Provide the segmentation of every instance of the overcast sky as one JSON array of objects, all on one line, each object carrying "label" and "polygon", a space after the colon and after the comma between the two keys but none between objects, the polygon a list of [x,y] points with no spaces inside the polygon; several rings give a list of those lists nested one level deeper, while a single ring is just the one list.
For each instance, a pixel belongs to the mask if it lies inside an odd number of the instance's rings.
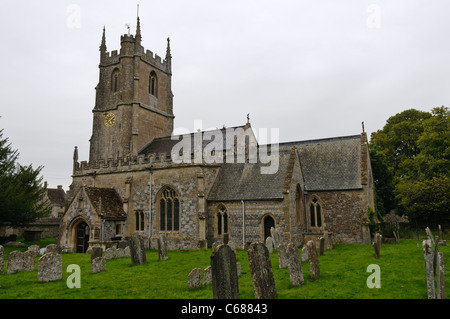
[{"label": "overcast sky", "polygon": [[[245,124],[247,112],[256,134],[259,128],[279,128],[281,142],[361,134],[361,121],[369,134],[383,127],[389,117],[410,108],[426,111],[441,105],[450,106],[450,0],[435,1],[293,0],[218,1],[208,0],[157,0],[138,2],[144,48],[164,57],[167,37],[171,38],[175,127],[194,131],[194,120],[202,120],[203,129]],[[95,92],[98,81],[99,48],[103,26],[106,27],[107,51],[120,50],[120,35],[127,33],[126,24],[130,24],[131,34],[135,33],[137,4],[129,1],[49,1],[2,1],[0,15],[2,35],[0,55],[0,127],[20,154],[19,161],[22,165],[44,166],[43,175],[51,188],[62,184],[66,191],[71,182],[73,148],[79,146],[79,160],[88,160]]]}]

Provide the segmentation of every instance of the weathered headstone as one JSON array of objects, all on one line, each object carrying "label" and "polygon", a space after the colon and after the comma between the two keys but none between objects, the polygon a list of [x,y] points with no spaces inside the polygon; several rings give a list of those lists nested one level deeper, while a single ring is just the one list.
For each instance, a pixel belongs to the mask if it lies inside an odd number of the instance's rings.
[{"label": "weathered headstone", "polygon": [[144,241],[143,237],[138,234],[134,234],[130,239],[130,248],[131,258],[132,264],[136,265],[146,263],[146,255],[145,250]]},{"label": "weathered headstone", "polygon": [[30,251],[34,252],[36,257],[39,255],[40,247],[39,245],[32,245],[28,247],[28,251]]},{"label": "weathered headstone", "polygon": [[316,246],[314,241],[311,240],[307,242],[306,246],[308,250],[308,255],[310,270],[310,277],[314,279],[317,279],[320,275],[320,270]]},{"label": "weathered headstone", "polygon": [[239,295],[238,278],[236,262],[236,256],[232,249],[228,245],[224,244],[217,247],[217,251],[213,252],[211,256],[211,270],[213,290],[213,299],[238,299]]},{"label": "weathered headstone", "polygon": [[286,248],[287,248],[285,243],[281,243],[277,246],[278,258],[279,264],[279,268],[287,268],[288,266],[288,261],[286,252]]},{"label": "weathered headstone", "polygon": [[308,260],[308,249],[305,244],[302,248],[301,253],[302,257],[301,261],[303,262],[307,262]]},{"label": "weathered headstone", "polygon": [[270,257],[268,250],[264,243],[260,242],[251,243],[247,251],[248,255],[250,271],[251,271],[252,281],[254,293],[256,299],[273,299],[277,297],[277,295],[274,278],[273,271],[271,264]]},{"label": "weathered headstone", "polygon": [[124,257],[129,257],[131,256],[130,247],[128,246],[127,245],[124,249]]},{"label": "weathered headstone", "polygon": [[375,254],[375,258],[378,259],[380,258],[380,253],[382,238],[381,234],[377,233],[376,233],[374,237],[374,240],[373,245]]},{"label": "weathered headstone", "polygon": [[158,252],[159,260],[168,260],[168,250],[167,239],[165,235],[164,234],[160,234],[158,238]]},{"label": "weathered headstone", "polygon": [[54,252],[55,253],[59,253],[59,249],[57,245],[55,244],[50,244],[46,246],[46,253]]},{"label": "weathered headstone", "polygon": [[241,270],[242,266],[241,268],[241,263],[237,262],[236,264],[237,274],[239,278],[241,275]]},{"label": "weathered headstone", "polygon": [[94,246],[91,251],[91,263],[95,258],[102,257],[103,253],[103,248],[99,246]]},{"label": "weathered headstone", "polygon": [[206,285],[212,284],[212,277],[211,270],[211,266],[208,266],[204,269],[203,274],[203,283],[201,283],[205,286]]},{"label": "weathered headstone", "polygon": [[29,250],[23,253],[23,270],[28,271],[34,271],[35,267],[35,260],[37,255],[34,250]]},{"label": "weathered headstone", "polygon": [[434,259],[434,253],[432,248],[431,241],[430,239],[423,241],[423,248],[425,263],[426,276],[427,286],[428,299],[435,299],[435,293],[434,272],[434,265],[433,267]]},{"label": "weathered headstone", "polygon": [[109,260],[117,258],[117,249],[114,247],[110,247],[105,250],[104,257],[107,260]]},{"label": "weathered headstone", "polygon": [[12,251],[9,255],[7,267],[7,274],[10,274],[15,273],[24,270],[24,253],[20,251],[14,250],[16,251]]},{"label": "weathered headstone", "polygon": [[323,235],[323,236],[325,240],[325,250],[331,250],[333,249],[332,238],[331,233],[330,233],[327,231],[325,231]]},{"label": "weathered headstone", "polygon": [[101,257],[97,257],[92,260],[92,273],[98,273],[98,272],[106,270],[106,258],[99,256]]},{"label": "weathered headstone", "polygon": [[445,272],[444,261],[444,257],[442,252],[438,252],[437,255],[437,267],[436,271],[437,277],[436,299],[445,299]]},{"label": "weathered headstone", "polygon": [[200,268],[195,268],[189,273],[188,278],[188,289],[193,290],[191,289],[196,289],[201,287],[201,274],[202,272]]},{"label": "weathered headstone", "polygon": [[270,232],[271,232],[271,236],[273,240],[274,244],[274,248],[276,248],[277,250],[278,245],[282,242],[281,237],[278,231],[278,230],[273,227],[271,227]]},{"label": "weathered headstone", "polygon": [[271,254],[272,253],[274,249],[274,245],[273,238],[270,236],[269,235],[266,239],[265,243],[267,248],[268,248],[269,254]]},{"label": "weathered headstone", "polygon": [[47,253],[38,259],[38,282],[46,282],[60,280],[62,279],[62,256],[54,252]]},{"label": "weathered headstone", "polygon": [[0,274],[3,274],[4,270],[4,248],[1,244],[0,246]]},{"label": "weathered headstone", "polygon": [[303,284],[304,283],[304,279],[302,269],[301,262],[299,254],[298,249],[293,243],[289,243],[286,250],[288,259],[288,266],[290,277],[290,282],[292,286],[299,286]]},{"label": "weathered headstone", "polygon": [[325,239],[324,237],[320,237],[319,242],[319,255],[322,256],[324,255],[325,249]]}]

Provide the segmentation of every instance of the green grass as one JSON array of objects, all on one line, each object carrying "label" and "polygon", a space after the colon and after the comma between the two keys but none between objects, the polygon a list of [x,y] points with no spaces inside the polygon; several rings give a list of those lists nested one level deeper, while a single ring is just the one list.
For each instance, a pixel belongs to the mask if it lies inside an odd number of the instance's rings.
[{"label": "green grass", "polygon": [[[0,275],[0,299],[36,298],[43,299],[61,298],[66,299],[125,299],[129,298],[144,299],[212,299],[212,285],[191,291],[187,289],[187,276],[192,269],[198,267],[204,270],[210,263],[211,249],[188,251],[169,251],[169,261],[159,261],[157,250],[147,250],[147,263],[142,265],[132,265],[129,258],[122,258],[107,261],[106,271],[94,274],[91,273],[90,254],[63,254],[63,280],[46,283],[37,283],[37,258],[35,271],[6,274],[6,261],[4,274]],[[427,295],[423,254],[421,242],[412,240],[403,240],[398,244],[386,244],[382,246],[380,259],[375,259],[372,246],[355,244],[335,244],[333,250],[326,251],[324,256],[319,256],[321,277],[313,281],[309,275],[309,263],[302,263],[305,284],[299,287],[290,286],[288,269],[279,269],[276,251],[270,255],[279,299],[426,299]],[[238,250],[236,254],[237,259],[242,265],[242,274],[239,278],[240,299],[253,299],[254,297],[246,250]],[[378,264],[381,270],[381,288],[369,289],[366,284],[367,277],[372,273],[365,272],[369,264]],[[70,274],[66,270],[69,264],[78,264],[81,270],[81,288],[67,288],[66,281]],[[450,247],[438,246],[445,257],[450,251]],[[450,274],[447,270],[446,278],[447,286],[450,280]]]}]

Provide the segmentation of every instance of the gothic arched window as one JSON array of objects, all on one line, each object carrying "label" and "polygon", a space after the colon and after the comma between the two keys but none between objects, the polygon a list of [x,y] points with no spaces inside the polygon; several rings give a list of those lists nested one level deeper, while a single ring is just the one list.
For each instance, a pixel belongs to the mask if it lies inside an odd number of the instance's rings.
[{"label": "gothic arched window", "polygon": [[158,85],[157,81],[157,77],[155,72],[153,70],[150,74],[149,79],[149,94],[153,95],[153,96],[157,97],[157,85]]},{"label": "gothic arched window", "polygon": [[165,187],[160,193],[159,200],[159,231],[179,231],[180,217],[180,201],[177,194],[173,189],[169,187]]},{"label": "gothic arched window", "polygon": [[322,227],[322,209],[320,204],[318,198],[314,196],[310,202],[309,208],[310,212],[310,223],[311,227],[318,227],[316,228]]},{"label": "gothic arched window", "polygon": [[217,235],[221,235],[229,233],[229,214],[227,208],[222,204],[218,206],[218,208],[216,216],[216,230]]},{"label": "gothic arched window", "polygon": [[111,88],[112,92],[118,92],[119,90],[120,78],[120,74],[119,69],[116,68],[113,72],[112,75],[111,84]]}]

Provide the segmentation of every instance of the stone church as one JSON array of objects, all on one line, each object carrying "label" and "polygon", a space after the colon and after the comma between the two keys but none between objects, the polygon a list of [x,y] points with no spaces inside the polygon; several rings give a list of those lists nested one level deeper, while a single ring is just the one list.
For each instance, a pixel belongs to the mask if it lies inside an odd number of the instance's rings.
[{"label": "stone church", "polygon": [[135,35],[125,34],[121,36],[120,51],[107,51],[104,28],[100,48],[99,79],[96,92],[89,160],[79,162],[77,146],[74,151],[72,183],[67,194],[67,206],[61,221],[58,241],[61,247],[76,252],[83,252],[97,244],[108,247],[137,233],[142,234],[151,248],[155,248],[159,234],[166,234],[170,249],[192,249],[211,246],[213,242],[222,240],[224,233],[239,247],[245,247],[248,242],[263,241],[270,235],[270,228],[274,226],[286,241],[291,241],[300,246],[309,239],[317,239],[327,232],[334,243],[363,243],[367,238],[366,215],[369,207],[374,207],[373,184],[366,133],[349,136],[265,145],[259,145],[248,119],[242,126],[173,136],[174,122],[173,94],[171,89],[172,61],[169,38],[164,59],[143,47],[138,16]]}]

